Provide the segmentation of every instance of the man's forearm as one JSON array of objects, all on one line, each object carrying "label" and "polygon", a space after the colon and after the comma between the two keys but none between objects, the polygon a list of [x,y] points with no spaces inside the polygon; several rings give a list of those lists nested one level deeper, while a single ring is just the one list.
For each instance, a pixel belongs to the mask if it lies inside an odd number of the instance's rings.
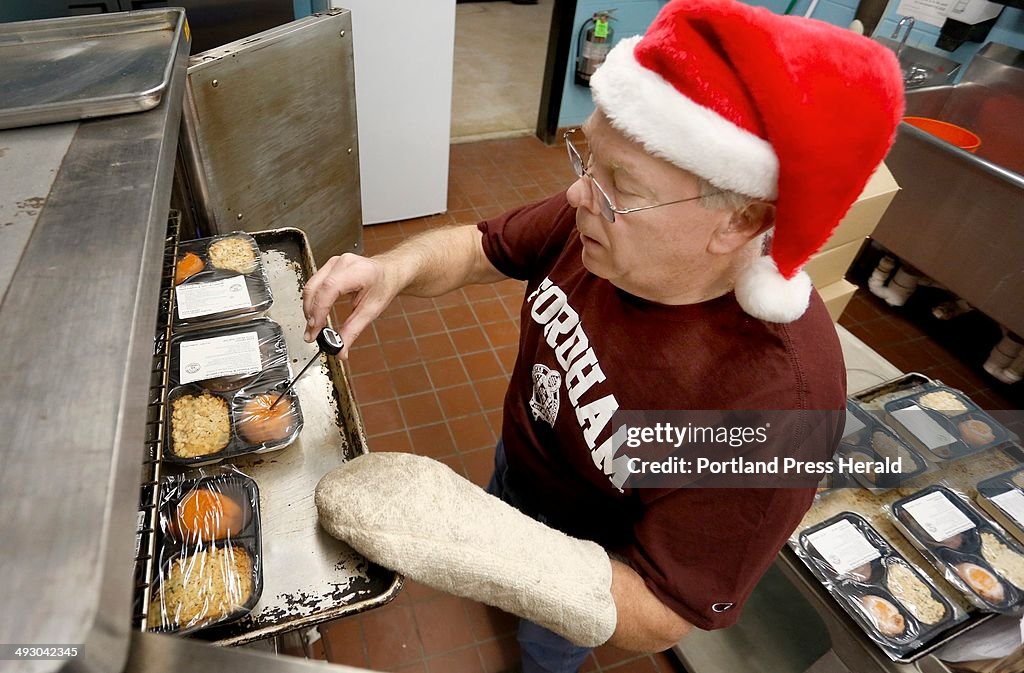
[{"label": "man's forearm", "polygon": [[673,646],[687,633],[691,630],[692,626],[660,601],[650,590],[639,575],[625,563],[612,559],[613,579],[611,588],[618,616],[616,629],[608,643],[622,649],[641,652],[653,652],[665,650]]},{"label": "man's forearm", "polygon": [[391,276],[389,280],[399,293],[422,297],[435,297],[468,284],[496,282],[505,278],[489,261],[483,251],[481,234],[473,224],[433,230],[416,235],[392,249],[373,258],[385,265],[386,273]]}]

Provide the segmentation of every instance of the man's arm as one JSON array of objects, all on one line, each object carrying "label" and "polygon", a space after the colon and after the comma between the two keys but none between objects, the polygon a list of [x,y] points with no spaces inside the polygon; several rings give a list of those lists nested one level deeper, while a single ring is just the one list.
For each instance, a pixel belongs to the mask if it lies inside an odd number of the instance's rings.
[{"label": "man's arm", "polygon": [[617,612],[617,624],[609,644],[629,651],[654,652],[669,649],[690,631],[692,626],[658,599],[646,585],[640,575],[627,565],[612,558],[612,584],[611,589]]},{"label": "man's arm", "polygon": [[488,260],[483,250],[482,235],[473,224],[428,231],[413,237],[385,253],[369,258],[349,253],[331,258],[307,283],[303,292],[303,309],[308,321],[304,339],[311,342],[325,325],[330,310],[343,295],[353,295],[353,310],[339,330],[345,345],[342,357],[347,357],[349,349],[363,331],[391,302],[396,296],[403,293],[421,297],[435,297],[468,284],[496,282],[505,278]]}]

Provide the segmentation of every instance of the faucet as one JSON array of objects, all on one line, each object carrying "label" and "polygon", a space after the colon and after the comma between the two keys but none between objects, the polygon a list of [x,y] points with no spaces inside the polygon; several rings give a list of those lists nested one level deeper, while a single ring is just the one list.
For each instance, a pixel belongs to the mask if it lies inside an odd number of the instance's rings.
[{"label": "faucet", "polygon": [[897,39],[901,28],[905,25],[907,26],[902,38],[899,43],[895,53],[898,60],[906,44],[906,42],[914,26],[915,20],[912,16],[905,16],[900,19],[890,37],[893,40]]}]

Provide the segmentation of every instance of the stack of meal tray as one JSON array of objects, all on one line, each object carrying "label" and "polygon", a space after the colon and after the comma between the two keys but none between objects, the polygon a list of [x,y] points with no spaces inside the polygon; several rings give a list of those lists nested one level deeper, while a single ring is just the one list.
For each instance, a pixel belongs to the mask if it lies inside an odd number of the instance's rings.
[{"label": "stack of meal tray", "polygon": [[1024,454],[1017,436],[963,393],[916,373],[862,392],[848,400],[847,424],[835,458],[875,467],[822,484],[813,506],[790,539],[790,546],[826,590],[877,647],[895,661],[908,664],[996,613],[1020,615],[1024,607]]},{"label": "stack of meal tray", "polygon": [[139,628],[169,633],[187,634],[223,644],[238,644],[280,635],[385,604],[401,589],[401,576],[373,564],[319,528],[312,494],[319,479],[334,467],[367,452],[365,434],[343,364],[325,356],[298,381],[292,381],[296,365],[317,356],[317,347],[303,340],[302,287],[315,268],[305,235],[295,229],[233,234],[182,242],[168,250],[170,312],[163,396],[165,402],[154,489],[143,488],[139,530],[152,531],[139,558],[136,621]]}]

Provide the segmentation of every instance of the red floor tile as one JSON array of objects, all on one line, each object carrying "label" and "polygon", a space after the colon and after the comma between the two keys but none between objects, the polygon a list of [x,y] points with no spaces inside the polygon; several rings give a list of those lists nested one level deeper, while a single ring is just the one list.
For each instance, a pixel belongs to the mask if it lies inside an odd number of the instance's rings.
[{"label": "red floor tile", "polygon": [[[480,603],[470,601],[465,604],[467,614],[469,618],[474,637],[479,642],[489,641],[496,638],[512,637],[514,642],[514,635],[518,627],[518,618],[497,608]],[[518,646],[513,642],[516,652],[516,657],[518,660]]]},{"label": "red floor tile", "polygon": [[[452,330],[449,333],[457,353],[462,354],[468,354],[488,350],[492,347],[483,329],[478,325],[474,325],[469,327]],[[493,327],[499,323],[483,326],[489,328]]]},{"label": "red floor tile", "polygon": [[371,334],[368,342],[362,339],[356,342],[353,346],[348,359],[350,368],[355,375],[385,371],[387,367],[383,351],[375,342]]},{"label": "red floor tile", "polygon": [[412,335],[423,336],[439,333],[445,331],[445,326],[440,313],[435,309],[431,308],[418,313],[409,314],[407,317]]},{"label": "red floor tile", "polygon": [[454,356],[456,352],[451,339],[447,333],[442,333],[420,337],[415,339],[419,353],[417,359],[423,362],[427,362]]},{"label": "red floor tile", "polygon": [[445,419],[454,419],[472,414],[479,414],[481,410],[481,404],[473,387],[467,383],[443,389],[436,392]]},{"label": "red floor tile", "polygon": [[356,619],[342,619],[322,625],[319,629],[321,636],[321,641],[327,660],[333,663],[361,667],[365,667],[368,663],[365,651],[365,642],[361,627],[361,622]]},{"label": "red floor tile", "polygon": [[408,432],[404,430],[380,435],[373,435],[368,441],[370,451],[385,452],[414,453]]},{"label": "red floor tile", "polygon": [[444,653],[472,644],[474,639],[470,623],[463,605],[465,599],[452,596],[441,596],[434,600],[418,603],[414,607],[414,613],[424,652],[427,657]]},{"label": "red floor tile", "polygon": [[412,339],[406,339],[385,344],[382,347],[386,364],[388,369],[392,370],[421,361],[421,354],[418,348],[419,342]]},{"label": "red floor tile", "polygon": [[436,393],[430,392],[400,398],[399,402],[407,427],[415,427],[443,422],[445,418],[438,403]]},{"label": "red floor tile", "polygon": [[409,599],[410,603],[418,603],[433,600],[445,594],[433,588],[410,579],[406,578],[402,591]]},{"label": "red floor tile", "polygon": [[433,386],[427,372],[426,366],[419,361],[406,366],[393,369],[389,372],[393,388],[398,396],[405,396],[425,393],[433,391]]},{"label": "red floor tile", "polygon": [[405,428],[398,403],[393,400],[389,400],[376,403],[361,405],[360,410],[367,432],[371,436],[392,433]]},{"label": "red floor tile", "polygon": [[389,373],[384,371],[367,374],[357,375],[352,378],[352,382],[359,404],[366,404],[391,399],[395,396],[395,390]]},{"label": "red floor tile", "polygon": [[490,480],[494,466],[494,448],[484,448],[474,451],[466,452],[461,454],[463,464],[465,467],[469,479],[479,486],[486,487]]},{"label": "red floor tile", "polygon": [[503,375],[504,371],[501,364],[496,355],[493,351],[485,351],[483,352],[470,354],[462,356],[462,360],[465,364],[466,370],[469,374],[470,379],[475,381]]},{"label": "red floor tile", "polygon": [[423,661],[419,661],[412,664],[401,666],[395,669],[394,668],[394,673],[428,673],[428,671],[425,660]]},{"label": "red floor tile", "polygon": [[485,410],[498,409],[502,409],[504,398],[508,389],[508,381],[504,376],[495,378],[473,382],[481,403]]},{"label": "red floor tile", "polygon": [[373,327],[377,335],[379,343],[386,343],[411,338],[412,334],[409,326],[404,315],[396,317],[379,318],[373,322]]},{"label": "red floor tile", "polygon": [[439,389],[454,386],[465,383],[467,379],[466,371],[463,366],[463,363],[467,358],[452,357],[425,363],[426,365],[430,380],[434,388]]},{"label": "red floor tile", "polygon": [[437,459],[455,454],[456,449],[446,423],[438,423],[409,430],[410,439],[413,450],[416,454]]},{"label": "red floor tile", "polygon": [[424,658],[417,632],[412,608],[400,605],[389,605],[369,612],[362,616],[363,626],[368,657],[368,667],[374,670],[382,670],[395,668],[401,665],[413,663]]},{"label": "red floor tile", "polygon": [[507,321],[509,316],[500,298],[481,300],[473,303],[472,308],[478,322],[482,324],[503,321]]},{"label": "red floor tile", "polygon": [[427,666],[430,673],[482,673],[484,669],[478,651],[474,645],[464,649],[443,654],[427,660]]},{"label": "red floor tile", "polygon": [[509,635],[502,637],[479,643],[478,648],[483,667],[484,673],[504,673],[515,668],[520,663],[520,656],[518,644],[514,636]]},{"label": "red floor tile", "polygon": [[450,306],[440,309],[441,318],[445,326],[450,330],[454,330],[462,328],[475,326],[477,322],[473,309],[470,304],[464,305]]},{"label": "red floor tile", "polygon": [[486,418],[481,414],[476,414],[471,416],[447,421],[457,450],[464,453],[479,449],[494,449],[496,439]]}]

